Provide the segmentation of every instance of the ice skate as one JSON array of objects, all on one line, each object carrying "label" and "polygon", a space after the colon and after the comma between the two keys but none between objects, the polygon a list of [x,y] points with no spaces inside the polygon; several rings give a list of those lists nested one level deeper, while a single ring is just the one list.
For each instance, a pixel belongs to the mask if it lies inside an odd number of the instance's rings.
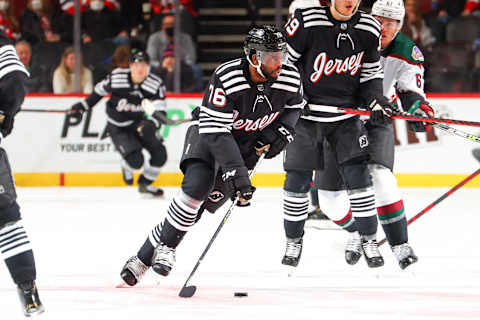
[{"label": "ice skate", "polygon": [[156,187],[152,185],[139,184],[138,187],[138,189],[140,194],[149,195],[156,197],[158,197],[163,196],[164,192],[163,189]]},{"label": "ice skate", "polygon": [[380,267],[384,265],[384,260],[380,253],[380,252],[378,248],[378,244],[376,240],[363,240],[362,245],[363,253],[369,267],[372,268]]},{"label": "ice skate", "polygon": [[18,293],[22,306],[23,312],[26,317],[37,316],[45,311],[44,307],[39,298],[38,291],[35,282],[31,281],[32,282],[27,282],[19,284],[17,288]]},{"label": "ice skate", "polygon": [[392,246],[392,250],[399,263],[401,269],[405,269],[406,268],[410,265],[417,262],[418,261],[418,257],[414,254],[413,250],[408,243],[403,243],[403,244]]},{"label": "ice skate", "polygon": [[167,246],[161,243],[154,249],[154,254],[152,260],[152,267],[155,272],[163,276],[168,276],[175,262],[175,249]]},{"label": "ice skate", "polygon": [[133,256],[129,259],[128,259],[122,270],[120,275],[124,282],[130,286],[136,285],[147,271],[149,267],[144,264],[137,256]]},{"label": "ice skate", "polygon": [[282,264],[288,267],[289,269],[288,276],[292,275],[293,271],[298,265],[301,256],[303,245],[303,239],[301,238],[294,238],[296,239],[287,238],[286,249],[285,254],[282,260]]},{"label": "ice skate", "polygon": [[127,185],[132,185],[134,181],[133,171],[129,168],[127,164],[122,162],[121,167],[122,177],[124,181]]},{"label": "ice skate", "polygon": [[308,220],[329,220],[328,216],[323,213],[319,207],[313,207],[309,210],[308,215]]},{"label": "ice skate", "polygon": [[357,231],[349,233],[351,235],[347,241],[347,242],[345,250],[345,259],[347,263],[351,265],[355,265],[359,260],[362,254],[362,241],[358,231]]}]

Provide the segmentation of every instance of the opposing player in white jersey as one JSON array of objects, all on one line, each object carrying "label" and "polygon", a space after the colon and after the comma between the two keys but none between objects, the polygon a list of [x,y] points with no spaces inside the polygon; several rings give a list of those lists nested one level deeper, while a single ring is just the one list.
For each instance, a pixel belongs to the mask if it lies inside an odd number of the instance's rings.
[{"label": "opposing player in white jersey", "polygon": [[[392,104],[397,104],[399,98],[403,109],[415,114],[433,116],[434,112],[426,98],[423,89],[424,85],[423,76],[423,56],[416,44],[399,31],[402,26],[405,10],[402,0],[379,0],[373,4],[372,14],[381,24],[382,28],[381,49],[381,61],[384,71],[383,92]],[[375,191],[375,200],[378,217],[385,232],[388,241],[402,269],[417,261],[417,257],[408,243],[407,223],[402,198],[398,188],[396,180],[392,172],[394,160],[394,137],[392,121],[388,120],[383,124],[367,122],[366,126],[368,131],[370,158],[369,167],[373,180]],[[346,263],[355,264],[361,256],[361,245],[355,221],[352,216],[348,201],[348,196],[337,168],[337,164],[331,152],[326,154],[324,170],[317,171],[315,177],[316,185],[319,189],[319,198],[322,209],[333,221],[351,233],[345,253]],[[425,131],[427,126],[420,122],[412,122],[407,125],[414,131]],[[332,188],[336,180],[338,185]]]}]

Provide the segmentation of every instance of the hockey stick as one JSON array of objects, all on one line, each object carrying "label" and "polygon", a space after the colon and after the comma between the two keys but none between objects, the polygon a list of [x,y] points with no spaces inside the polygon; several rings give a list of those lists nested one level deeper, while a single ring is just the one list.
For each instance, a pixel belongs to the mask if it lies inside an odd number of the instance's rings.
[{"label": "hockey stick", "polygon": [[479,142],[480,144],[480,137],[468,133],[452,127],[448,125],[439,123],[438,123],[431,124],[436,128],[449,133],[455,135],[465,138],[472,141]]},{"label": "hockey stick", "polygon": [[[206,254],[210,248],[217,236],[220,231],[228,219],[232,212],[239,198],[238,194],[232,202],[227,212],[219,225],[216,230],[197,262],[195,266],[188,277],[179,293],[179,296],[185,298],[190,298],[195,294],[197,287],[193,285],[187,286],[190,280],[203,260]],[[261,155],[257,163],[253,169],[249,174],[249,178],[251,179],[257,169],[265,156],[266,152],[261,154]]]},{"label": "hockey stick", "polygon": [[20,111],[23,112],[29,112],[46,113],[66,113],[70,110],[52,109],[37,109],[21,108]]},{"label": "hockey stick", "polygon": [[[400,119],[412,121],[419,121],[433,123],[444,123],[448,124],[469,126],[480,127],[480,122],[469,121],[461,120],[450,119],[434,118],[419,116],[412,115],[405,112],[396,113],[388,117],[395,119]],[[361,115],[368,116],[370,115],[370,111],[361,110],[349,108],[338,107],[337,109],[339,113]]]},{"label": "hockey stick", "polygon": [[[412,223],[427,212],[431,210],[434,206],[438,205],[439,203],[459,189],[479,174],[480,174],[480,169],[477,169],[477,170],[445,193],[422,210],[414,216],[408,220],[408,226]],[[388,239],[384,238],[379,242],[378,243],[379,246],[383,245],[386,241]]]}]

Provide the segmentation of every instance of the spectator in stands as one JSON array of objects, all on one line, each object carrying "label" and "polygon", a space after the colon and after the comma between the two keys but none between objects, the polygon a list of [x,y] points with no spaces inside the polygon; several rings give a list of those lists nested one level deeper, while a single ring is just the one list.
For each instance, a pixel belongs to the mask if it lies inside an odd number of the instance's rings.
[{"label": "spectator in stands", "polygon": [[462,16],[467,16],[471,15],[473,11],[477,10],[479,6],[479,0],[468,0],[465,5],[464,9],[462,13]]},{"label": "spectator in stands", "polygon": [[[197,30],[196,21],[197,16],[198,18],[198,13],[196,9],[194,0],[180,0],[180,11],[181,19],[182,31],[190,35],[192,39],[196,39]],[[153,30],[158,31],[161,26],[163,15],[171,13],[172,14],[176,13],[174,8],[175,0],[149,0],[153,17]]]},{"label": "spectator in stands", "polygon": [[[162,55],[168,45],[172,44],[174,40],[174,34],[175,16],[172,14],[166,14],[162,21],[162,29],[154,33],[149,37],[147,45],[147,53],[150,57],[151,66],[157,68],[161,66]],[[181,32],[178,46],[180,46],[182,60],[187,64],[191,66],[196,63],[196,50],[192,39],[188,34]]]},{"label": "spectator in stands", "polygon": [[15,43],[16,51],[20,61],[22,62],[27,70],[31,74],[27,81],[28,92],[49,92],[50,88],[48,78],[48,72],[46,66],[41,63],[37,63],[33,68],[31,62],[32,54],[32,50],[30,44],[26,41],[22,40]]},{"label": "spectator in stands", "polygon": [[51,25],[51,19],[50,14],[51,8],[49,0],[28,0],[27,7],[22,14],[20,18],[21,30],[23,39],[27,40],[30,44],[34,45],[39,42],[56,42],[60,41],[60,35],[54,32]]},{"label": "spectator in stands", "polygon": [[447,17],[451,19],[452,18],[459,16],[463,12],[465,8],[466,2],[465,0],[437,0],[438,4],[438,16],[441,17]]},{"label": "spectator in stands", "polygon": [[408,36],[420,47],[424,49],[430,48],[435,41],[430,29],[425,22],[419,10],[420,4],[417,0],[405,0],[405,21],[402,31],[404,33]]},{"label": "spectator in stands", "polygon": [[[129,38],[126,25],[122,21],[120,12],[114,2],[101,0],[91,0],[88,8],[83,17],[83,43],[94,42],[99,42],[107,40],[112,41],[118,45],[122,45],[128,43]],[[106,3],[110,3],[109,7]]]},{"label": "spectator in stands", "polygon": [[[58,94],[67,93],[74,93],[74,83],[75,53],[72,47],[68,47],[63,53],[60,65],[55,69],[53,76],[53,89],[54,93]],[[90,94],[93,88],[93,79],[92,72],[85,67],[81,63],[80,81],[81,87],[80,92]]]},{"label": "spectator in stands", "polygon": [[[174,91],[174,70],[175,64],[174,47],[171,43],[165,50],[162,56],[162,64],[160,69],[159,74],[163,81],[166,87],[167,91]],[[193,92],[198,91],[194,75],[193,69],[182,60],[180,64],[181,82],[181,92]]]},{"label": "spectator in stands", "polygon": [[13,41],[16,41],[20,37],[18,21],[17,20],[13,13],[12,7],[10,4],[10,0],[0,0],[0,29],[4,32],[7,37]]}]

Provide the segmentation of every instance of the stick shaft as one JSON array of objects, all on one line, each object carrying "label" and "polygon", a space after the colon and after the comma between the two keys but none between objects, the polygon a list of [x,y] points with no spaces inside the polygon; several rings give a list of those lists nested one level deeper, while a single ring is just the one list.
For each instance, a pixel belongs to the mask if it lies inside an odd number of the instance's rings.
[{"label": "stick shaft", "polygon": [[22,112],[29,112],[46,113],[64,113],[68,112],[68,110],[54,109],[35,109],[23,108],[19,110]]},{"label": "stick shaft", "polygon": [[[408,220],[408,225],[409,225],[415,221],[420,217],[429,211],[449,196],[459,189],[478,175],[480,174],[480,169],[477,169],[476,171],[460,182],[445,193],[437,199],[431,203],[429,205],[414,216]],[[379,246],[385,243],[387,238],[383,238],[378,244]]]},{"label": "stick shaft", "polygon": [[452,127],[445,124],[436,123],[432,125],[434,126],[434,127],[448,133],[461,137],[465,138],[471,141],[478,142],[480,143],[480,137],[466,132]]},{"label": "stick shaft", "polygon": [[[416,116],[405,113],[395,114],[388,117],[395,119],[400,119],[412,121],[419,121],[433,123],[445,123],[449,124],[469,126],[480,127],[480,122],[468,121],[463,120],[447,119],[435,118]],[[342,108],[338,108],[339,113],[351,114],[369,116],[371,111],[366,111],[349,108]]]}]

